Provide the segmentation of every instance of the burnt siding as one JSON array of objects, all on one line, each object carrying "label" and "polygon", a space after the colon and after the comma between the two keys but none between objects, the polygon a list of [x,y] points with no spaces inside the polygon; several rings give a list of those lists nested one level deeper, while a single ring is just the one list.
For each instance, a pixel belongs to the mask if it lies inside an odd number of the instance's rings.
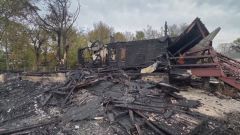
[{"label": "burnt siding", "polygon": [[[131,67],[138,67],[149,65],[152,63],[153,59],[160,55],[164,53],[166,53],[166,49],[168,45],[168,40],[162,41],[155,39],[151,39],[153,40],[146,40],[127,42],[121,42],[113,43],[109,44],[108,48],[115,48],[116,50],[116,62],[109,62],[109,64],[113,66],[126,67],[126,68]],[[126,48],[126,60],[124,61],[122,61],[118,58],[120,58],[120,48]]]}]

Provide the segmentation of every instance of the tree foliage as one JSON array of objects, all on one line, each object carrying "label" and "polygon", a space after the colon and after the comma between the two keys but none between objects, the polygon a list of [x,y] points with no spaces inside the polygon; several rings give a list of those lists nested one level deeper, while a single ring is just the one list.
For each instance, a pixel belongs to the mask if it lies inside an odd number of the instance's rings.
[{"label": "tree foliage", "polygon": [[141,40],[145,39],[145,35],[143,31],[136,31],[136,40]]},{"label": "tree foliage", "polygon": [[[77,5],[77,9],[71,10],[71,0],[0,0],[0,70],[13,70],[36,71],[50,71],[54,70],[59,66],[59,62],[63,61],[65,68],[71,68],[69,69],[77,68],[78,63],[77,54],[79,48],[83,48],[88,46],[89,42],[94,42],[97,40],[104,44],[108,44],[110,41],[110,37],[113,37],[115,42],[119,42],[150,39],[155,38],[159,38],[163,36],[163,29],[156,29],[149,25],[145,28],[134,32],[132,31],[119,32],[114,30],[114,28],[101,21],[93,24],[93,28],[86,31],[82,31],[77,28],[82,27],[75,24],[75,23],[80,13],[80,5]],[[169,36],[177,36],[183,31],[186,26],[187,25],[184,24],[180,25],[170,25],[168,30]],[[85,52],[85,59],[91,59],[91,53]],[[239,39],[233,42],[238,45]]]},{"label": "tree foliage", "polygon": [[126,41],[126,39],[125,35],[121,32],[116,32],[115,34],[114,32],[113,38],[114,36],[114,40],[118,42],[122,42]]},{"label": "tree foliage", "polygon": [[57,38],[57,57],[59,62],[61,62],[62,58],[64,60],[63,64],[67,63],[66,62],[67,54],[69,49],[69,45],[71,45],[67,43],[67,39],[69,38],[69,33],[71,28],[72,30],[73,25],[78,17],[78,16],[80,12],[80,6],[79,4],[77,8],[74,13],[70,11],[71,1],[69,0],[47,0],[46,4],[47,8],[47,10],[46,14],[42,15],[38,12],[40,10],[35,10],[35,13],[37,17],[37,24],[44,29],[50,31],[54,33]]},{"label": "tree foliage", "polygon": [[232,42],[233,43],[223,43],[217,46],[217,48],[218,52],[219,52],[229,57],[236,59],[240,59],[240,38],[237,38],[237,39]]},{"label": "tree foliage", "polygon": [[172,37],[180,35],[187,27],[188,25],[185,23],[178,25],[174,24],[169,26],[168,29],[169,36],[173,36]]},{"label": "tree foliage", "polygon": [[36,27],[34,28],[30,30],[29,30],[28,34],[32,44],[34,53],[35,55],[35,63],[37,72],[39,70],[40,62],[40,56],[43,51],[44,51],[44,47],[47,47],[43,45],[46,45],[49,39],[49,33],[46,31],[38,27]]},{"label": "tree foliage", "polygon": [[100,21],[101,22],[96,23],[93,25],[94,29],[88,32],[88,39],[90,42],[94,42],[94,41],[98,40],[104,44],[106,44],[110,42],[110,37],[113,33],[114,32],[113,28],[104,23]]},{"label": "tree foliage", "polygon": [[152,28],[152,26],[148,25],[147,24],[147,28],[143,30],[144,32],[144,34],[146,39],[150,39],[159,38],[163,36],[163,35],[160,30],[159,32],[157,29]]}]

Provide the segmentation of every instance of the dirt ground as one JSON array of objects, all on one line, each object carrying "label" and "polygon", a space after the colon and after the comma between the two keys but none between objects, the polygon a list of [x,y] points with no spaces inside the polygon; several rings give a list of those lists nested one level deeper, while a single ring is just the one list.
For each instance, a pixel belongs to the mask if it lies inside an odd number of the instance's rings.
[{"label": "dirt ground", "polygon": [[25,80],[26,80],[34,82],[38,82],[42,81],[40,82],[45,84],[49,83],[58,82],[62,82],[66,81],[66,75],[63,73],[57,73],[59,74],[54,74],[50,76],[23,76],[22,79]]},{"label": "dirt ground", "polygon": [[[67,78],[65,73],[54,73],[56,74],[52,74],[48,76],[42,75],[44,76],[21,76],[22,80],[26,80],[34,82],[40,82],[45,84],[49,83],[62,82],[66,81]],[[20,77],[20,75],[16,74],[0,74],[0,83],[3,83],[7,81],[8,80],[15,79]]]},{"label": "dirt ground", "polygon": [[[178,94],[190,100],[197,100],[201,102],[201,106],[197,108],[191,109],[194,111],[196,111],[202,114],[222,119],[221,118],[227,117],[226,116],[226,114],[233,112],[240,112],[240,100],[233,99],[229,97],[230,98],[220,98],[213,94],[214,93],[209,92],[206,90],[189,87],[183,88],[184,90],[185,91],[180,91]],[[150,80],[156,82],[166,81],[168,79],[162,79],[166,76],[162,77],[155,76],[152,76],[148,77],[141,78],[144,80]]]},{"label": "dirt ground", "polygon": [[221,118],[225,116],[225,114],[232,112],[240,112],[240,101],[233,99],[221,99],[217,97],[211,93],[206,91],[207,90],[202,90],[189,87],[187,91],[182,91],[178,94],[190,100],[197,100],[201,102],[202,104],[203,105],[195,109],[192,109],[203,114],[205,114],[209,116],[218,117],[216,118]]}]

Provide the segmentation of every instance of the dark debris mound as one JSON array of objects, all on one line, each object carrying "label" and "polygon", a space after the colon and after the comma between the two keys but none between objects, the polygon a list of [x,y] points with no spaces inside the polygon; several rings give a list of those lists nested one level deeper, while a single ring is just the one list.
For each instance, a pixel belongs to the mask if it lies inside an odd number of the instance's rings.
[{"label": "dark debris mound", "polygon": [[35,114],[34,103],[35,105],[37,97],[41,92],[41,87],[40,83],[35,83],[28,81],[13,79],[15,80],[11,80],[6,83],[1,85],[0,90],[0,121],[1,121],[0,125],[8,121],[13,121],[18,118],[33,115]]},{"label": "dark debris mound", "polygon": [[[220,122],[190,110],[201,105],[198,101],[188,100],[176,94],[180,89],[165,83],[146,82],[139,79],[133,79],[126,73],[122,71],[104,72],[87,70],[78,70],[69,73],[69,78],[65,83],[52,86],[44,86],[39,83],[34,83],[26,81],[16,81],[16,83],[10,82],[0,88],[1,98],[1,113],[1,128],[0,134],[7,133],[18,133],[20,128],[22,132],[27,132],[38,133],[41,128],[47,133],[49,127],[53,126],[56,131],[47,134],[55,134],[59,133],[68,134],[117,134],[121,135],[134,134],[144,135],[146,134],[153,135],[157,134],[168,135],[181,135],[192,134],[190,135],[215,134],[221,127]],[[35,122],[23,123],[20,121],[35,118]],[[56,107],[60,114],[56,115],[51,114],[56,111]],[[11,123],[17,123],[17,128]],[[29,117],[25,114],[32,113]],[[11,112],[15,114],[19,115],[12,115]],[[43,125],[40,123],[46,123]]]}]

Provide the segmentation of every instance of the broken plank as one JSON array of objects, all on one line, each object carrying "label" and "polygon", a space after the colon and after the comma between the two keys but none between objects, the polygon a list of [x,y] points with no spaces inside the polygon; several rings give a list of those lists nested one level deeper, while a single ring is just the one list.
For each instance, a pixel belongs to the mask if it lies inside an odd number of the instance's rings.
[{"label": "broken plank", "polygon": [[150,121],[147,116],[146,116],[140,112],[138,111],[134,111],[134,112],[145,119],[146,119],[150,122],[152,122],[150,123],[159,129],[161,129],[161,132],[162,130],[165,134],[170,135],[177,135],[182,134],[180,133],[176,130],[175,130],[171,127],[167,125],[166,124],[159,121],[158,122]]},{"label": "broken plank", "polygon": [[143,131],[141,129],[139,124],[137,123],[134,124],[137,130],[138,134],[139,135],[143,135]]},{"label": "broken plank", "polygon": [[164,107],[159,109],[159,108],[150,107],[146,106],[133,105],[121,104],[115,104],[112,106],[118,107],[131,109],[136,110],[144,110],[145,111],[163,113],[165,109],[163,109]]},{"label": "broken plank", "polygon": [[72,94],[76,87],[76,84],[70,91],[69,93],[63,102],[62,105],[63,106],[66,104],[69,98]]},{"label": "broken plank", "polygon": [[146,118],[148,117],[146,117],[138,111],[133,110],[135,111],[134,112],[143,118],[145,123],[154,131],[160,135],[167,135],[165,133],[160,130],[156,127],[154,126],[156,125],[151,124],[153,123]]},{"label": "broken plank", "polygon": [[25,127],[20,127],[13,129],[6,129],[2,131],[0,131],[0,135],[7,135],[12,134],[23,131],[28,130],[29,130],[43,126],[49,125],[52,124],[59,122],[59,119],[56,119],[46,122],[36,124],[32,125],[24,126]]}]

